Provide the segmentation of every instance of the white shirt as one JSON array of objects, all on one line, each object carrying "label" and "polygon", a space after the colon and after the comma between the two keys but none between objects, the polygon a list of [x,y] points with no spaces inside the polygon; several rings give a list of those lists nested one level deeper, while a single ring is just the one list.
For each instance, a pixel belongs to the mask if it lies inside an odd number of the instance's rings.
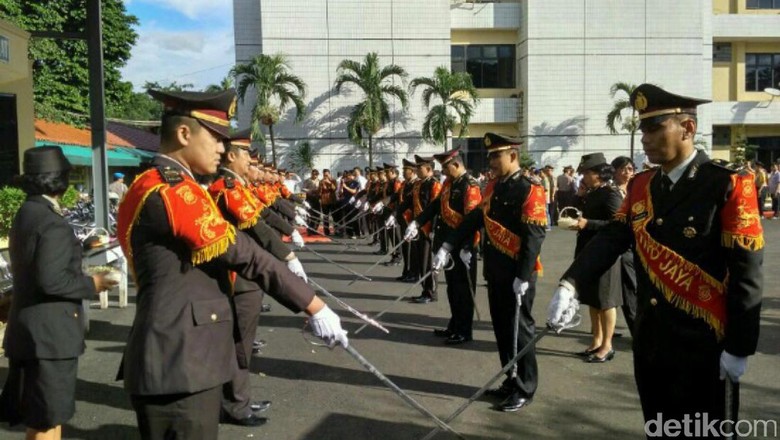
[{"label": "white shirt", "polygon": [[367,184],[367,180],[362,174],[357,177],[357,180],[359,184],[359,190],[364,190]]},{"label": "white shirt", "polygon": [[669,189],[671,190],[677,182],[682,176],[685,170],[688,166],[694,159],[696,157],[697,151],[695,148],[692,153],[680,164],[667,173],[662,173],[668,176],[672,183]]}]

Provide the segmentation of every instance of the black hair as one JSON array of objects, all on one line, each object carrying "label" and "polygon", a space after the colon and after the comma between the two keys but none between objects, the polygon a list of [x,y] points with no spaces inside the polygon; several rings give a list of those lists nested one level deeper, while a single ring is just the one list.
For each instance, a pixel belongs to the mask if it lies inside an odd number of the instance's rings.
[{"label": "black hair", "polygon": [[608,182],[613,178],[615,170],[612,165],[604,163],[606,164],[601,164],[589,169],[593,171],[598,174],[599,178],[602,182]]},{"label": "black hair", "polygon": [[183,124],[189,127],[192,132],[197,132],[202,128],[200,124],[196,119],[186,116],[171,113],[167,113],[162,115],[160,131],[161,144],[166,144],[173,141],[175,139],[177,127]]},{"label": "black hair", "polygon": [[616,170],[622,168],[628,164],[632,164],[632,167],[636,168],[635,164],[632,159],[626,156],[618,156],[611,162],[611,166]]},{"label": "black hair", "polygon": [[50,196],[62,195],[67,190],[69,183],[69,171],[48,172],[50,173],[28,174],[19,176],[18,183],[22,190],[29,196],[47,195]]}]

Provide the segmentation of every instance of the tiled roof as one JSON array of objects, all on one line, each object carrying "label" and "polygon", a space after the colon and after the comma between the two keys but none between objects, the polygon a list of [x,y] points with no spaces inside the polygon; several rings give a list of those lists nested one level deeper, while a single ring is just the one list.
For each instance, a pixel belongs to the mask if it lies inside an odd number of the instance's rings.
[{"label": "tiled roof", "polygon": [[136,148],[155,152],[159,150],[159,136],[148,131],[119,123],[115,122],[107,122],[107,130],[113,135],[129,143]]},{"label": "tiled roof", "polygon": [[[88,128],[82,129],[65,124],[35,119],[35,141],[46,141],[66,145],[73,145],[87,147],[91,147],[91,132]],[[117,147],[134,148],[140,148],[153,151],[157,150],[158,139],[156,135],[141,130],[111,122],[107,126],[107,142],[109,150]]]}]

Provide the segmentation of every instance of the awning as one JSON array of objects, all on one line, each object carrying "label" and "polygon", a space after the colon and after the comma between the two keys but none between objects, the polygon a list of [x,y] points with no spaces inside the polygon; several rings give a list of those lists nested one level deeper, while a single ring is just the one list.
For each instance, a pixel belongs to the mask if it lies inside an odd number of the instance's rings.
[{"label": "awning", "polygon": [[139,159],[141,163],[147,163],[152,161],[156,155],[154,152],[148,151],[141,149],[133,148],[117,147],[115,151],[121,151]]},{"label": "awning", "polygon": [[[47,145],[55,145],[59,146],[72,165],[77,166],[92,166],[92,152],[91,148],[71,145],[64,145],[58,144],[48,141],[37,141],[36,147]],[[116,149],[112,150],[107,150],[108,165],[115,167],[136,167],[140,165],[141,161],[139,156],[127,152],[127,149]]]}]

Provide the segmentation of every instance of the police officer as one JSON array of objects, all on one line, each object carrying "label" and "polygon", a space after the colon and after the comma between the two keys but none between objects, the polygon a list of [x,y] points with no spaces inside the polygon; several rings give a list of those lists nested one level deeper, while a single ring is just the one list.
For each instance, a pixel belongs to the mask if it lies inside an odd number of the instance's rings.
[{"label": "police officer", "polygon": [[[278,259],[285,262],[292,272],[306,280],[306,275],[301,264],[295,255],[279,237],[261,218],[261,212],[269,209],[254,197],[246,179],[249,174],[251,160],[250,149],[250,130],[246,129],[232,134],[226,144],[218,177],[208,189],[226,220],[255,240],[262,247]],[[268,420],[253,413],[264,411],[272,404],[268,401],[252,402],[251,397],[251,387],[249,379],[249,366],[251,362],[252,344],[255,339],[264,293],[260,287],[253,281],[237,276],[233,286],[233,301],[235,305],[237,325],[240,337],[236,347],[239,368],[235,376],[225,387],[222,403],[222,418],[223,422],[244,426],[260,426]],[[294,231],[301,245],[303,241],[298,232]]]},{"label": "police officer", "polygon": [[[433,246],[437,250],[446,238],[462,223],[464,217],[478,206],[482,199],[477,181],[467,173],[458,149],[446,153],[433,156],[442,165],[442,172],[447,178],[438,197],[430,204],[413,220],[409,224],[404,235],[405,240],[410,241],[418,235],[419,224],[425,224],[436,218],[435,223]],[[474,307],[474,299],[472,295],[476,288],[476,256],[472,251],[477,239],[477,233],[469,240],[464,240],[460,258],[455,259],[454,264],[449,270],[445,270],[445,277],[447,284],[447,294],[452,316],[446,329],[434,329],[434,335],[447,338],[444,343],[453,345],[471,341]]]},{"label": "police officer", "polygon": [[318,299],[305,282],[288,270],[284,264],[262,249],[252,240],[225,220],[207,192],[197,184],[195,176],[213,174],[217,171],[236,101],[234,91],[211,93],[153,91],[149,93],[164,104],[159,155],[153,161],[153,166],[134,181],[119,208],[118,235],[124,254],[128,257],[138,290],[136,315],[127,341],[120,375],[137,416],[138,427],[143,439],[181,438],[194,439],[216,439],[222,386],[233,378],[237,368],[232,305],[229,297],[231,286],[228,269],[254,282],[292,311],[307,311],[315,334],[332,343],[348,344],[338,316]]},{"label": "police officer", "polygon": [[[484,257],[484,273],[487,283],[491,315],[501,363],[505,365],[534,338],[535,324],[531,312],[534,300],[537,275],[541,270],[539,257],[547,224],[545,193],[541,183],[523,175],[518,159],[520,140],[487,132],[484,138],[491,170],[496,177],[485,189],[481,206],[469,213],[459,227],[449,235],[436,254],[433,267],[440,270],[445,264],[451,251],[460,247],[465,241],[470,240],[479,228],[484,227],[486,238]],[[517,411],[531,402],[537,387],[538,373],[535,351],[532,347],[509,372],[500,389],[490,390],[488,394],[503,399],[497,408],[505,412]]]},{"label": "police officer", "polygon": [[[404,180],[402,189],[397,196],[398,199],[394,216],[398,221],[401,226],[405,228],[412,219],[412,210],[409,208],[399,212],[399,207],[403,206],[406,200],[410,200],[413,196],[413,189],[418,179],[416,172],[416,164],[406,159],[402,159]],[[412,244],[408,241],[404,240],[401,249],[402,255],[404,259],[404,268],[400,277],[395,280],[406,282],[416,282],[421,275],[417,263],[417,258],[416,254],[412,252]]]},{"label": "police officer", "polygon": [[755,352],[758,337],[762,290],[762,250],[764,244],[752,173],[734,171],[708,158],[705,153],[694,148],[697,106],[710,101],[677,95],[650,84],[642,84],[630,95],[630,102],[639,115],[643,147],[649,161],[661,166],[638,174],[629,183],[626,196],[612,223],[592,240],[564,274],[549,308],[549,322],[557,326],[567,322],[576,291],[602,274],[619,256],[633,245],[637,280],[637,310],[633,342],[635,377],[645,419],[684,420],[685,416],[692,420],[705,414],[712,420],[725,418],[725,379],[736,382],[745,371],[748,357]]},{"label": "police officer", "polygon": [[[415,155],[416,172],[419,179],[413,186],[411,198],[405,200],[398,208],[398,213],[411,209],[414,217],[419,216],[426,207],[436,199],[441,191],[442,186],[440,182],[433,177],[433,172],[435,159],[431,157],[423,157]],[[412,242],[412,253],[416,254],[417,261],[419,264],[421,276],[425,276],[432,269],[431,246],[432,242],[430,235],[432,228],[432,223],[428,222],[419,227],[422,233],[419,239]],[[422,282],[423,291],[420,296],[412,298],[413,303],[426,304],[437,300],[437,291],[436,274],[434,273]],[[393,226],[396,222],[394,217],[390,217],[387,226]]]}]

